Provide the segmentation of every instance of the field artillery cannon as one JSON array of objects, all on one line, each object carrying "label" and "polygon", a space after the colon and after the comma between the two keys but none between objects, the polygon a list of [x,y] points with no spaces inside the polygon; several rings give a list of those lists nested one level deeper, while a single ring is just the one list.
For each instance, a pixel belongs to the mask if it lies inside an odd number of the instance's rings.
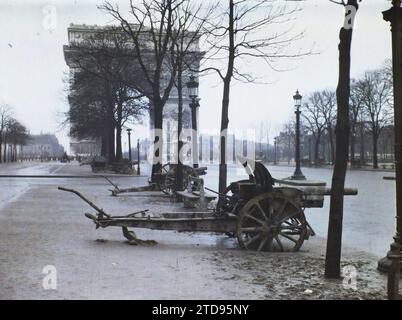
[{"label": "field artillery cannon", "polygon": [[[149,181],[148,185],[136,187],[128,188],[124,189],[120,188],[109,179],[105,177],[105,179],[115,188],[110,190],[113,196],[124,193],[131,193],[151,191],[161,191],[165,194],[171,196],[175,195],[177,189],[176,182],[176,176],[177,164],[171,164],[169,163],[162,166],[161,171],[155,174],[157,178],[156,181],[158,182],[153,182]],[[194,177],[198,177],[206,174],[207,168],[193,168],[187,165],[183,165],[183,188],[186,189],[188,184],[189,178],[190,176]]]},{"label": "field artillery cannon", "polygon": [[[302,245],[314,232],[308,223],[305,214],[305,208],[316,208],[323,207],[324,197],[332,192],[322,183],[307,183],[273,179],[263,164],[256,162],[253,172],[249,167],[250,162],[248,159],[243,165],[249,173],[249,179],[232,183],[223,194],[219,194],[219,200],[215,209],[201,212],[165,213],[151,213],[146,210],[123,216],[110,216],[76,191],[71,189],[59,188],[61,190],[75,193],[97,211],[96,216],[86,213],[86,217],[92,220],[97,228],[116,227],[121,227],[124,235],[132,244],[142,243],[129,228],[143,228],[157,230],[170,230],[184,232],[198,232],[219,233],[236,236],[240,247],[247,250],[264,251],[298,251]],[[357,195],[357,189],[345,189],[345,195]]]}]

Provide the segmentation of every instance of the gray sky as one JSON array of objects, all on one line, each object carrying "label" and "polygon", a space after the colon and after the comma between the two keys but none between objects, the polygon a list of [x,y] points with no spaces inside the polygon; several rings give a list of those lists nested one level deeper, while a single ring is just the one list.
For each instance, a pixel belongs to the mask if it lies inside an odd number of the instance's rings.
[{"label": "gray sky", "polygon": [[[65,96],[63,78],[68,69],[64,61],[63,52],[63,45],[67,44],[67,28],[70,23],[104,25],[112,22],[110,18],[95,7],[103,1],[87,0],[53,0],[45,1],[1,0],[0,7],[0,101],[8,103],[15,108],[15,116],[29,128],[32,133],[55,132],[63,145],[67,148],[69,141],[66,131],[59,131],[59,125],[62,120],[61,114],[68,109]],[[336,87],[338,67],[338,53],[337,49],[339,28],[343,23],[343,8],[326,0],[308,0],[302,3],[303,10],[295,23],[295,32],[305,31],[306,37],[296,45],[307,50],[313,46],[318,54],[294,61],[280,61],[278,66],[289,70],[285,72],[275,73],[260,62],[250,62],[250,70],[259,70],[259,75],[264,75],[264,80],[271,84],[257,85],[235,83],[231,94],[230,117],[230,128],[243,129],[257,127],[262,122],[269,123],[271,138],[293,114],[293,105],[292,96],[298,88],[303,95],[315,90]],[[352,65],[352,76],[356,77],[366,70],[378,67],[391,56],[391,37],[389,24],[382,20],[382,12],[390,7],[390,0],[363,0],[356,22],[353,46]],[[206,129],[220,127],[220,108],[222,92],[217,77],[211,76],[201,79],[200,95],[202,99],[200,113],[200,127]],[[56,9],[56,23],[54,31],[47,29],[44,11],[47,5],[53,5]],[[123,8],[129,0],[113,0]],[[134,130],[134,136],[146,132],[144,128]]]}]

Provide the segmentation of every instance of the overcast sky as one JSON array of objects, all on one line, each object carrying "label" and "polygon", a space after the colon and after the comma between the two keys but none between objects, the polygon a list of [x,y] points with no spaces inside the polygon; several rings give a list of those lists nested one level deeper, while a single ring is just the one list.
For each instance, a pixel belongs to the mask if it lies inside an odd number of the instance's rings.
[{"label": "overcast sky", "polygon": [[[32,133],[48,132],[56,134],[63,145],[68,148],[69,140],[65,131],[59,129],[62,118],[61,114],[68,109],[63,78],[68,69],[64,61],[63,45],[67,44],[67,28],[70,23],[103,25],[112,23],[111,18],[96,8],[103,1],[87,0],[55,0],[51,1],[33,0],[0,0],[0,101],[5,102],[14,107],[16,117],[27,126]],[[293,105],[292,96],[298,88],[303,95],[315,90],[331,88],[335,89],[337,81],[338,63],[338,53],[337,49],[339,28],[343,23],[343,9],[327,0],[307,0],[302,3],[303,12],[299,13],[294,28],[295,32],[304,31],[306,35],[296,46],[307,50],[313,47],[318,54],[295,61],[280,61],[278,66],[289,70],[285,72],[275,73],[260,62],[250,62],[250,70],[258,70],[270,84],[258,85],[235,83],[231,94],[230,115],[230,128],[245,129],[259,126],[262,121],[270,125],[271,136],[278,132],[283,124],[293,115]],[[385,60],[391,57],[391,37],[389,24],[382,20],[381,12],[389,8],[391,0],[363,0],[356,22],[353,46],[352,65],[352,76],[357,77],[366,70],[380,67]],[[221,87],[216,77],[211,76],[201,79],[200,95],[202,99],[200,113],[200,127],[206,129],[217,128],[220,124]],[[56,25],[50,25],[45,16],[49,5],[56,9]],[[123,8],[127,5],[128,0],[113,0]],[[144,133],[145,129],[136,129],[134,135]]]}]

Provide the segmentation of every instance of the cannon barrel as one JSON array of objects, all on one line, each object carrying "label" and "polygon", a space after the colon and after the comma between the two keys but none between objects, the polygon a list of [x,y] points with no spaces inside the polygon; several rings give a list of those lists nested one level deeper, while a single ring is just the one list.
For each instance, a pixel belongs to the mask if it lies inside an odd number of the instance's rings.
[{"label": "cannon barrel", "polygon": [[[347,196],[354,196],[358,195],[358,189],[354,188],[345,188],[344,191],[344,195]],[[324,195],[326,196],[330,196],[332,192],[332,189],[330,188],[325,188],[325,192]]]},{"label": "cannon barrel", "polygon": [[[315,195],[330,196],[332,191],[332,189],[331,188],[319,187],[305,187],[307,188],[302,188],[303,193],[306,195]],[[354,196],[358,195],[358,189],[354,188],[345,188],[344,191],[344,195],[347,196]]]}]

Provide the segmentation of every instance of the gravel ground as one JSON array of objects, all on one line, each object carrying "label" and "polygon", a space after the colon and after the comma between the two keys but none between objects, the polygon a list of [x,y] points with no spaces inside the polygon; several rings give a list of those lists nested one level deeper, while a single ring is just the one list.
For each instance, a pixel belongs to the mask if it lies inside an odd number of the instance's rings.
[{"label": "gravel ground", "polygon": [[[377,258],[369,256],[365,253],[348,249],[342,260],[342,269],[346,272],[340,280],[329,280],[324,278],[324,272],[325,258],[323,254],[325,241],[321,239],[313,239],[310,244],[306,245],[302,252],[291,254],[282,254],[268,253],[258,254],[250,252],[246,253],[240,252],[215,252],[213,260],[223,274],[221,277],[243,281],[245,286],[259,287],[263,294],[260,299],[273,299],[286,300],[290,299],[337,300],[377,300],[386,298],[386,277],[378,273],[376,269]],[[356,271],[355,283],[349,280],[352,268]]]},{"label": "gravel ground", "polygon": [[[379,257],[357,250],[345,247],[343,257],[343,266],[355,266],[357,274],[356,290],[345,288],[342,280],[328,281],[323,277],[325,244],[325,239],[316,237],[309,240],[299,253],[286,254],[272,253],[252,253],[239,250],[235,241],[222,235],[177,233],[146,230],[135,230],[141,239],[158,241],[156,246],[130,246],[117,228],[95,230],[94,225],[82,215],[92,210],[76,196],[58,191],[58,185],[77,189],[109,213],[113,215],[127,214],[147,207],[155,212],[171,211],[182,211],[181,204],[172,203],[167,197],[148,193],[111,197],[107,183],[101,179],[84,179],[53,180],[29,181],[22,185],[18,195],[2,202],[0,209],[0,299],[381,299],[385,298],[386,279],[374,269]],[[44,275],[43,268],[50,265],[57,269],[57,290],[45,290],[43,286]],[[123,185],[140,185],[146,183],[147,177],[131,178],[116,177],[115,181]],[[85,171],[82,166],[66,165],[57,169],[57,173],[66,174]],[[14,181],[2,180],[0,192]]]}]

